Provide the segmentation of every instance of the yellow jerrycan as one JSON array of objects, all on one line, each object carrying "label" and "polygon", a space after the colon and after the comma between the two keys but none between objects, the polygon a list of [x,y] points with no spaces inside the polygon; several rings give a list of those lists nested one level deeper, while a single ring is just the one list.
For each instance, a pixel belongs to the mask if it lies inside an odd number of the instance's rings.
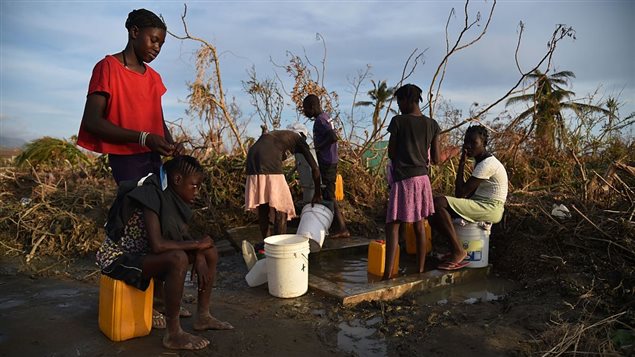
[{"label": "yellow jerrycan", "polygon": [[342,201],[344,198],[344,188],[343,179],[341,175],[337,174],[336,178],[335,187],[335,199],[338,201]]},{"label": "yellow jerrycan", "polygon": [[150,333],[152,325],[153,281],[151,280],[148,288],[144,292],[135,287],[131,286],[120,280],[113,279],[105,275],[101,275],[100,281],[99,304],[99,314],[98,318],[100,330],[109,338],[113,341],[122,341],[136,337],[145,336]]},{"label": "yellow jerrycan", "polygon": [[[376,276],[383,276],[385,268],[386,244],[384,240],[374,240],[370,242],[368,250],[368,272]],[[400,250],[398,246],[393,266],[393,274],[397,274],[399,266],[399,256]]]},{"label": "yellow jerrycan", "polygon": [[[404,230],[406,245],[406,252],[409,254],[416,254],[416,238],[414,230],[414,223],[404,223],[405,227]],[[430,253],[432,249],[431,231],[431,227],[427,219],[424,219],[424,228],[426,243],[426,255]]]}]

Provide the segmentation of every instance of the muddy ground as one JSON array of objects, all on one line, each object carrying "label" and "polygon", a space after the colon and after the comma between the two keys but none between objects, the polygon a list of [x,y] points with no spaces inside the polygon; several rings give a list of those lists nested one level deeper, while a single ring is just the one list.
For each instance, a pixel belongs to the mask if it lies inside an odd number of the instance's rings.
[{"label": "muddy ground", "polygon": [[[213,301],[213,314],[237,327],[231,331],[210,331],[202,334],[212,341],[210,347],[196,352],[168,351],[161,346],[161,330],[153,330],[149,336],[116,343],[110,341],[98,330],[98,275],[90,258],[55,265],[42,261],[34,262],[40,272],[32,267],[28,270],[21,259],[2,256],[0,275],[0,356],[205,356],[212,355],[235,356],[483,356],[524,355],[538,352],[541,342],[535,338],[546,330],[552,313],[567,307],[558,291],[549,288],[537,289],[541,282],[529,286],[518,283],[505,284],[506,291],[491,298],[468,299],[464,293],[446,294],[442,292],[422,293],[407,296],[397,301],[365,303],[354,307],[343,307],[330,298],[312,292],[295,299],[279,299],[268,294],[266,285],[250,289],[243,279],[247,271],[241,255],[222,256]],[[185,330],[191,330],[192,318],[182,320]],[[193,288],[188,286],[186,293],[192,301]],[[194,311],[195,303],[185,305]]]}]

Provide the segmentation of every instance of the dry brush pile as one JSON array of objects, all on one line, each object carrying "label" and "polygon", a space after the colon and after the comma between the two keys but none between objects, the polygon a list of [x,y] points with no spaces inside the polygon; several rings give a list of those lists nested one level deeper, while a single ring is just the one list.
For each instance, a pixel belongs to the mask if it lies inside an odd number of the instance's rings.
[{"label": "dry brush pile", "polygon": [[2,190],[0,201],[0,242],[5,253],[23,256],[28,264],[41,255],[69,259],[95,251],[101,242],[103,235],[103,227],[108,206],[114,197],[115,187],[111,179],[102,177],[92,177],[68,168],[39,170],[31,169],[4,168],[0,174],[0,186]]},{"label": "dry brush pile", "polygon": [[[0,170],[0,187],[2,191],[0,198],[0,249],[6,254],[23,257],[27,263],[33,263],[39,256],[65,260],[92,254],[103,240],[104,234],[103,226],[110,206],[116,194],[116,187],[109,173],[104,156],[88,159],[86,165],[64,165],[64,160],[45,163],[29,163],[23,167],[17,167],[11,163]],[[222,239],[227,229],[256,222],[256,215],[244,211],[245,158],[240,155],[208,154],[199,158],[207,173],[207,179],[194,208],[193,230]],[[343,204],[343,210],[354,234],[377,233],[373,218],[382,211],[385,200],[385,188],[381,180],[370,174],[363,166],[351,163],[343,163],[340,172],[346,178],[345,187],[346,200]],[[285,162],[286,177],[294,197],[301,197],[301,190],[292,158]]]},{"label": "dry brush pile", "polygon": [[[556,303],[563,307],[553,310],[546,328],[535,336],[534,351],[548,356],[575,353],[589,353],[607,355],[623,352],[635,342],[635,231],[635,168],[620,162],[609,163],[602,176],[593,170],[594,178],[584,180],[585,176],[575,172],[580,162],[562,157],[555,166],[544,168],[553,171],[553,176],[545,176],[541,184],[536,184],[537,189],[516,190],[507,203],[504,221],[494,230],[491,240],[491,259],[498,272],[522,283],[525,288],[519,295],[524,299],[545,291],[556,291],[561,300]],[[570,210],[566,217],[558,218],[552,214],[553,206],[562,204]],[[592,166],[592,160],[588,160],[586,167]]]}]

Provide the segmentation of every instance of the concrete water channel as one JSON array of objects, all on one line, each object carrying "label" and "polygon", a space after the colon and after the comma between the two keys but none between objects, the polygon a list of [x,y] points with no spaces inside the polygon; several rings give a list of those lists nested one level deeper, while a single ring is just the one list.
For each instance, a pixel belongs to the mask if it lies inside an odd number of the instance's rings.
[{"label": "concrete water channel", "polygon": [[[351,306],[361,302],[379,300],[386,301],[399,298],[405,294],[413,292],[426,292],[437,291],[443,287],[452,287],[466,284],[486,281],[491,270],[491,266],[475,269],[466,268],[454,271],[445,271],[433,269],[438,262],[434,257],[428,257],[426,264],[426,272],[421,274],[416,271],[416,257],[412,255],[407,255],[402,248],[400,258],[400,268],[398,277],[384,282],[378,277],[367,273],[367,255],[369,243],[374,239],[380,238],[353,237],[344,239],[329,240],[327,236],[321,251],[309,254],[309,288],[334,298],[346,306]],[[257,226],[245,226],[232,229],[228,231],[229,237],[234,246],[240,246],[244,239],[254,244],[261,243],[262,239]],[[290,227],[288,233],[293,234],[295,228]],[[480,286],[476,286],[475,290],[483,290]]]}]

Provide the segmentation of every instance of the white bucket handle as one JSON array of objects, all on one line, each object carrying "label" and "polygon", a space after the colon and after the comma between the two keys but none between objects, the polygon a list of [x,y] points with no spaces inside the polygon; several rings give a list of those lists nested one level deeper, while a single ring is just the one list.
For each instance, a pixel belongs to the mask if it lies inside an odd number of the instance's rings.
[{"label": "white bucket handle", "polygon": [[[303,253],[300,253],[303,258],[308,262],[308,256]],[[299,257],[296,255],[299,253],[295,252],[292,254],[294,254],[294,258],[295,258]]]}]

